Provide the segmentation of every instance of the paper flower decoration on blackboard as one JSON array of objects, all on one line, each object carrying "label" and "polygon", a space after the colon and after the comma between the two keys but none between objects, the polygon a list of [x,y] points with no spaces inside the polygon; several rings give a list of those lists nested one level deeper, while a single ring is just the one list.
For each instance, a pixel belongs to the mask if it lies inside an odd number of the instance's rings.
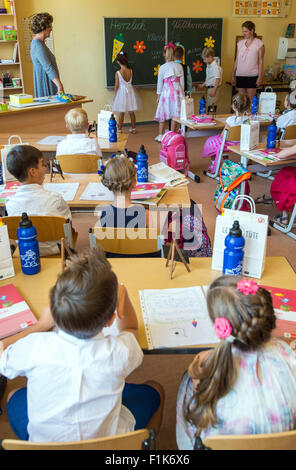
[{"label": "paper flower decoration on blackboard", "polygon": [[155,68],[154,66],[154,76],[157,76],[159,71],[160,65],[159,63]]},{"label": "paper flower decoration on blackboard", "polygon": [[136,43],[133,47],[136,51],[136,53],[141,53],[142,55],[145,49],[146,49],[146,45],[144,45],[144,41],[136,41]]},{"label": "paper flower decoration on blackboard", "polygon": [[211,48],[213,48],[214,47],[215,39],[214,40],[212,36],[210,36],[205,38],[204,46]]},{"label": "paper flower decoration on blackboard", "polygon": [[203,66],[203,64],[198,60],[195,62],[193,62],[193,69],[196,73],[197,75],[201,70],[202,72]]}]

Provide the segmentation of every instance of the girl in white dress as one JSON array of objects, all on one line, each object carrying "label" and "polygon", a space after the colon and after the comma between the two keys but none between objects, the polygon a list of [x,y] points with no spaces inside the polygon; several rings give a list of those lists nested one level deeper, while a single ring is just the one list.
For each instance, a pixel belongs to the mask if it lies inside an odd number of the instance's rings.
[{"label": "girl in white dress", "polygon": [[[178,63],[174,62],[174,45],[170,42],[164,49],[164,56],[166,63],[160,66],[158,73],[157,92],[157,110],[154,119],[159,122],[159,135],[154,139],[160,143],[164,133],[165,121],[171,119],[180,117],[181,103],[181,99],[184,98],[184,74],[182,65]],[[171,131],[175,131],[177,124],[173,119]]]},{"label": "girl in white dress", "polygon": [[116,72],[115,77],[115,95],[112,108],[114,112],[119,112],[118,127],[118,132],[122,132],[122,127],[124,120],[124,113],[127,112],[129,113],[131,122],[131,127],[130,132],[134,134],[136,131],[135,127],[136,125],[136,120],[134,111],[138,110],[140,106],[140,102],[138,97],[132,84],[132,78],[133,74],[130,66],[128,61],[128,57],[125,52],[121,51],[117,56],[116,60],[119,66],[120,66],[120,70]]}]

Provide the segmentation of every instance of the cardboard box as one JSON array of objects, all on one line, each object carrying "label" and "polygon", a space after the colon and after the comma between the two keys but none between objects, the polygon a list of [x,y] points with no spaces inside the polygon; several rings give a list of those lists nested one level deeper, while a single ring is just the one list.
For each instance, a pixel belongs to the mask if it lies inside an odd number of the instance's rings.
[{"label": "cardboard box", "polygon": [[32,103],[33,101],[33,96],[28,94],[12,94],[14,95],[10,95],[10,103],[13,104],[21,104]]}]

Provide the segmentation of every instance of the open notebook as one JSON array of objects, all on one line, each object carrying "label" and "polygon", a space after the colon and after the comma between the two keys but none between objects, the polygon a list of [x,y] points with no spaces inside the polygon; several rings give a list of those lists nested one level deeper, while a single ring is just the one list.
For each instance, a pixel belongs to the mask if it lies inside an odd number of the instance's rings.
[{"label": "open notebook", "polygon": [[206,288],[196,286],[194,287],[165,289],[149,290],[145,290],[139,291],[142,312],[148,345],[148,349],[167,348],[219,343],[219,339],[214,330],[213,324],[208,315],[205,296]]}]

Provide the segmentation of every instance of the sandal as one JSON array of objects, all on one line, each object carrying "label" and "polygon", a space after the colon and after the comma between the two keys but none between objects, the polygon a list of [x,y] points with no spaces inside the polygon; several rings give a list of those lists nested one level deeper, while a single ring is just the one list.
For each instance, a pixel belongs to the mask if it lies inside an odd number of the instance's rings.
[{"label": "sandal", "polygon": [[282,226],[287,226],[289,222],[289,217],[287,216],[283,216],[280,214],[273,216],[273,221],[278,224]]},{"label": "sandal", "polygon": [[136,129],[135,128],[131,128],[130,130],[129,128],[129,132],[132,134],[136,134]]},{"label": "sandal", "polygon": [[271,197],[266,197],[264,193],[263,196],[258,197],[255,199],[255,203],[260,204],[272,204],[273,200],[273,198]]}]

